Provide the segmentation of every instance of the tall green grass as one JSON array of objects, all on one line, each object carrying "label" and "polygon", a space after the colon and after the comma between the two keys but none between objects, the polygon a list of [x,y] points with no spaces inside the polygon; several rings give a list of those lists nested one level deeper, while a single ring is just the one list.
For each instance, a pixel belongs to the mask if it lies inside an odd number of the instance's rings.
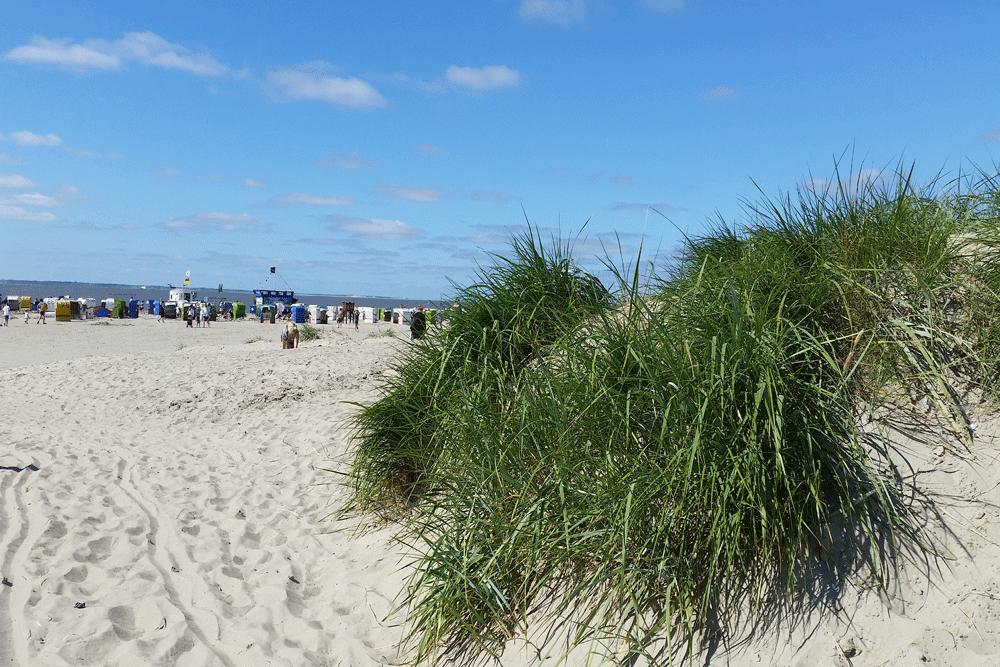
[{"label": "tall green grass", "polygon": [[[587,642],[622,665],[643,658],[655,664],[694,651],[698,635],[723,635],[744,617],[796,613],[808,605],[817,578],[865,574],[877,585],[889,581],[901,556],[924,548],[922,522],[885,453],[886,443],[872,442],[863,418],[891,419],[919,397],[930,403],[956,439],[970,441],[960,388],[995,396],[998,365],[997,188],[985,174],[960,193],[936,184],[920,190],[901,172],[880,180],[850,182],[748,206],[748,220],[740,229],[718,222],[704,236],[688,238],[679,259],[661,274],[619,269],[610,288],[573,262],[570,243],[544,244],[534,230],[512,238],[510,255],[498,256],[471,287],[458,288],[449,326],[406,348],[377,401],[357,412],[349,513],[371,513],[401,521],[399,535],[418,555],[404,599],[415,661],[473,660],[484,651],[498,654],[512,637],[527,635],[533,622],[563,633],[567,651]],[[834,530],[848,534],[832,570],[825,559]]]}]

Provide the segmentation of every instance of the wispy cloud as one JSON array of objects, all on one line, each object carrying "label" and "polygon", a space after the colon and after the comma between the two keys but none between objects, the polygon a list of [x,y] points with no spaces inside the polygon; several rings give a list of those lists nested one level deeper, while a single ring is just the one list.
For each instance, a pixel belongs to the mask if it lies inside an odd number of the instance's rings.
[{"label": "wispy cloud", "polygon": [[13,188],[23,188],[34,187],[36,184],[29,179],[21,175],[15,174],[6,174],[0,173],[0,187]]},{"label": "wispy cloud", "polygon": [[703,94],[703,99],[708,100],[719,100],[732,99],[737,97],[738,93],[736,89],[728,86],[717,86],[710,89]]},{"label": "wispy cloud", "polygon": [[357,238],[384,240],[403,240],[420,238],[424,236],[424,231],[406,224],[398,220],[367,218],[335,215],[325,217],[331,224],[330,229],[335,231],[346,232]]},{"label": "wispy cloud", "polygon": [[623,176],[619,175],[610,177],[610,182],[614,184],[628,186],[633,184],[633,178],[629,176]]},{"label": "wispy cloud", "polygon": [[386,100],[371,85],[357,78],[347,78],[334,74],[337,70],[332,64],[321,61],[317,61],[297,66],[274,70],[268,74],[264,89],[276,99],[285,100],[319,100],[344,108],[367,110],[386,106]]},{"label": "wispy cloud", "polygon": [[0,164],[15,165],[23,164],[23,159],[17,156],[12,156],[5,154],[0,154]]},{"label": "wispy cloud", "polygon": [[451,197],[450,193],[439,189],[420,187],[408,187],[391,184],[383,184],[373,187],[374,192],[389,197],[411,201],[429,203],[436,203],[442,199]]},{"label": "wispy cloud", "polygon": [[444,77],[450,86],[470,91],[484,91],[517,87],[520,82],[520,74],[505,66],[487,66],[478,68],[453,66],[448,68]]},{"label": "wispy cloud", "polygon": [[203,212],[188,216],[171,218],[160,225],[165,228],[176,231],[199,231],[203,230],[234,231],[266,227],[267,223],[261,220],[253,218],[247,214],[239,214],[220,212]]},{"label": "wispy cloud", "polygon": [[661,212],[665,212],[677,210],[673,205],[665,202],[653,203],[631,202],[623,202],[619,201],[610,208],[617,211],[625,210],[642,211],[651,208]]},{"label": "wispy cloud", "polygon": [[475,201],[487,201],[499,203],[504,203],[510,201],[511,198],[499,192],[483,191],[478,191],[470,194],[469,198]]},{"label": "wispy cloud", "polygon": [[130,62],[166,69],[183,71],[202,76],[227,76],[246,77],[247,71],[236,71],[219,61],[205,49],[195,52],[184,46],[172,43],[150,31],[125,33],[121,39],[113,41],[94,39],[77,42],[67,39],[50,39],[39,36],[33,37],[28,44],[16,47],[4,54],[4,60],[26,64],[49,65],[80,72],[121,70]]},{"label": "wispy cloud", "polygon": [[521,19],[528,22],[535,22],[552,23],[564,27],[568,27],[574,24],[584,24],[588,17],[588,4],[586,0],[522,0],[518,12]]},{"label": "wispy cloud", "polygon": [[668,13],[677,12],[683,10],[685,6],[684,0],[639,0],[639,4],[655,12],[662,13]]},{"label": "wispy cloud", "polygon": [[11,141],[21,146],[30,147],[44,146],[48,147],[57,146],[62,144],[62,140],[58,135],[50,133],[41,135],[28,131],[18,131],[10,134],[7,138]]},{"label": "wispy cloud", "polygon": [[60,219],[48,211],[30,211],[19,206],[11,206],[0,203],[0,219],[5,220],[9,220],[33,222],[54,222]]},{"label": "wispy cloud", "polygon": [[265,186],[263,183],[254,179],[247,177],[243,182],[244,187],[255,189],[261,189]]},{"label": "wispy cloud", "polygon": [[49,195],[44,195],[40,193],[22,193],[24,194],[4,195],[0,195],[0,205],[19,206],[53,207],[62,205],[62,202],[56,198]]},{"label": "wispy cloud", "polygon": [[97,151],[69,146],[65,146],[66,151],[78,157],[119,160],[123,159],[122,155],[115,153],[102,153]]},{"label": "wispy cloud", "polygon": [[287,194],[277,195],[261,206],[268,207],[313,206],[349,206],[356,203],[354,199],[349,197],[310,194],[306,193],[289,193]]},{"label": "wispy cloud", "polygon": [[434,145],[425,143],[421,143],[417,148],[417,152],[422,154],[429,155],[444,155],[446,152],[444,148]]},{"label": "wispy cloud", "polygon": [[346,153],[335,153],[319,159],[314,163],[317,168],[328,168],[332,167],[341,170],[351,170],[372,169],[381,168],[382,165],[375,161],[362,155],[356,151],[351,151]]},{"label": "wispy cloud", "polygon": [[85,195],[80,189],[74,186],[62,186],[56,190],[56,195],[61,202],[78,201],[90,201],[90,198]]},{"label": "wispy cloud", "polygon": [[836,195],[841,188],[845,193],[852,196],[865,191],[867,188],[878,187],[887,183],[895,176],[894,172],[872,168],[864,168],[843,177],[839,181],[835,179],[828,179],[810,178],[803,183],[802,187],[819,195]]},{"label": "wispy cloud", "polygon": [[401,72],[394,74],[390,79],[393,83],[407,85],[428,93],[441,93],[451,90],[456,90],[471,94],[477,94],[499,89],[519,87],[521,80],[521,73],[504,65],[485,66],[477,68],[453,65],[448,67],[444,74],[428,81],[410,76]]},{"label": "wispy cloud", "polygon": [[151,174],[158,178],[175,178],[179,177],[182,173],[181,171],[175,168],[169,167],[165,167]]},{"label": "wispy cloud", "polygon": [[1000,129],[989,131],[984,133],[981,137],[981,143],[993,143],[1000,142]]}]

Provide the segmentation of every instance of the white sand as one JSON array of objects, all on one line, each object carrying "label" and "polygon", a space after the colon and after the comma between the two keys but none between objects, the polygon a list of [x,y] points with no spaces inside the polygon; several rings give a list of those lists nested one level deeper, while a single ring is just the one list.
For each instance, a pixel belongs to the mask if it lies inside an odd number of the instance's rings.
[{"label": "white sand", "polygon": [[[328,517],[345,496],[336,476],[323,468],[347,469],[344,420],[355,408],[342,401],[370,402],[377,373],[405,341],[405,326],[363,324],[360,332],[328,325],[325,337],[291,352],[279,349],[279,326],[221,322],[196,330],[146,317],[137,320],[28,324],[17,318],[0,331],[3,421],[0,425],[0,572],[10,585],[0,586],[0,667],[46,665],[375,665],[399,663],[400,618],[389,615],[406,575],[386,530],[358,538],[340,531]],[[1000,665],[1000,470],[995,423],[983,423],[972,451],[937,449],[942,441],[908,442],[904,451],[920,488],[937,501],[949,533],[934,529],[950,559],[907,568],[890,594],[879,596],[851,577],[824,604],[796,619],[784,618],[743,642],[701,655],[695,665]],[[510,666],[539,664],[539,651],[516,640],[499,662]],[[374,330],[397,331],[399,338],[369,337]],[[585,662],[578,651],[569,665]]]},{"label": "white sand", "polygon": [[375,372],[402,340],[364,337],[376,328],[325,327],[327,337],[294,350],[280,350],[279,327],[248,322],[216,323],[209,329],[187,329],[182,322],[157,323],[154,319],[53,323],[42,325],[17,320],[0,331],[4,420],[0,433],[0,571],[12,585],[0,587],[0,665],[377,665],[394,661],[401,628],[386,619],[404,576],[383,532],[358,539],[336,532],[327,517],[343,496],[337,477],[321,468],[345,468],[343,418],[354,409],[342,400],[369,400]]}]

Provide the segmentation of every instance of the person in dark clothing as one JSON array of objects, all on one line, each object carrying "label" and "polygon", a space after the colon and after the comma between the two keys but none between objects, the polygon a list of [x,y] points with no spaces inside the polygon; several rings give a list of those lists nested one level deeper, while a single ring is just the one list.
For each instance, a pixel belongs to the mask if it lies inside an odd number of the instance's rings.
[{"label": "person in dark clothing", "polygon": [[412,313],[410,327],[412,340],[423,338],[426,331],[426,318],[423,307],[422,305],[418,305],[416,312]]}]

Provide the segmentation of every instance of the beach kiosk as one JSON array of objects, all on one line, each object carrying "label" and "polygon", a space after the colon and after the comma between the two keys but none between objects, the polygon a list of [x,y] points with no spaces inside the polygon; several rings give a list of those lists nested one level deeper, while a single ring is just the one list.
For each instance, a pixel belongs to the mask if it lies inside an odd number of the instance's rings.
[{"label": "beach kiosk", "polygon": [[284,314],[285,310],[297,302],[293,291],[289,290],[278,290],[256,289],[253,292],[258,314],[264,305],[270,305],[274,307],[275,311],[278,315]]}]

